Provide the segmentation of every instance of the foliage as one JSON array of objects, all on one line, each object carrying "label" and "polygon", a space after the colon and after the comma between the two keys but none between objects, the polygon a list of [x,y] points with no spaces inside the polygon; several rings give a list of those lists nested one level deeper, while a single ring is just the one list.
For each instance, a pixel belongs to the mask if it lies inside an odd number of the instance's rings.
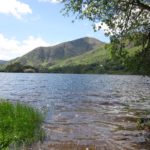
[{"label": "foliage", "polygon": [[131,33],[135,32],[140,31],[142,30],[143,32],[149,30],[150,26],[150,1],[148,0],[93,0],[64,0],[61,2],[63,2],[65,6],[63,10],[64,14],[69,14],[69,12],[74,12],[72,13],[77,14],[77,18],[78,18],[82,19],[87,18],[95,23],[97,22],[101,22],[101,26],[100,24],[99,26],[100,29],[104,22],[108,27],[107,34],[111,34],[115,35]]},{"label": "foliage", "polygon": [[6,65],[6,67],[4,69],[5,72],[37,72],[38,70],[34,67],[29,65],[25,65],[25,66],[18,62],[16,62]]},{"label": "foliage", "polygon": [[130,71],[131,69],[133,73],[145,75],[150,75],[150,51],[148,50],[147,52],[146,48],[144,51],[141,51],[137,52],[135,56],[131,57],[130,56],[127,60],[127,66]]},{"label": "foliage", "polygon": [[[125,44],[126,42],[126,46],[131,46],[120,52],[120,44],[116,42],[109,44],[104,45],[106,46],[101,46],[98,48],[94,50],[85,53],[81,55],[56,61],[55,64],[51,65],[46,65],[44,66],[42,65],[37,68],[35,68],[29,65],[25,66],[22,65],[18,63],[11,64],[6,67],[5,71],[12,72],[35,72],[33,71],[40,72],[46,72],[65,73],[116,73],[114,74],[119,73],[132,73],[136,74],[139,73],[138,70],[135,70],[136,66],[135,67],[135,62],[130,63],[132,59],[135,58],[135,53],[139,51],[138,50],[134,45],[127,45],[131,42],[124,41]],[[115,51],[113,55],[113,50],[117,50]],[[116,51],[117,52],[119,53],[117,55]],[[16,68],[20,68],[21,69],[16,69]]]},{"label": "foliage", "polygon": [[[49,68],[49,72],[69,73],[109,73],[118,74],[116,73],[122,74],[122,73],[126,74],[127,73],[131,73],[130,69],[129,72],[126,67],[125,63],[120,63],[121,60],[112,58],[111,55],[111,49],[113,45],[111,44],[107,44],[103,47],[101,47],[93,51],[89,52],[86,53],[80,56],[75,57],[64,60],[57,63]],[[129,53],[128,54],[129,56],[133,55],[134,56],[138,49],[139,48],[136,47],[128,49]],[[124,62],[126,61],[124,60],[123,60]]]},{"label": "foliage", "polygon": [[9,72],[23,72],[23,67],[20,63],[16,62],[11,64],[10,64],[6,66],[6,71]]},{"label": "foliage", "polygon": [[0,67],[0,72],[3,72],[5,68],[5,66],[1,64]]},{"label": "foliage", "polygon": [[1,100],[0,103],[0,149],[3,149],[8,147],[13,144],[19,145],[26,144],[31,144],[34,142],[43,138],[44,133],[41,127],[41,125],[43,121],[43,116],[35,109],[29,106],[22,104],[18,103],[14,104],[10,103],[11,102]]},{"label": "foliage", "polygon": [[51,68],[50,67],[49,72],[56,73],[69,73],[84,74],[86,73],[91,74],[102,74],[106,73],[113,74],[111,73],[116,74],[118,73],[119,74],[125,73],[124,68],[124,67],[119,65],[113,64],[114,63],[109,60],[106,60],[106,61],[102,63],[104,64],[95,63],[87,64],[80,64],[73,66],[67,66],[57,67]]},{"label": "foliage", "polygon": [[[110,35],[112,47],[111,49],[112,59],[118,60],[118,63],[125,65],[126,62],[127,67],[134,70],[134,72],[144,74],[150,74],[150,70],[148,66],[150,65],[149,53],[150,49],[150,1],[148,0],[93,0],[64,0],[61,2],[63,2],[65,6],[63,10],[64,14],[67,15],[71,12],[74,14],[76,14],[76,18],[82,19],[86,18],[93,22],[94,23],[94,27],[96,30],[102,28],[100,27],[106,26],[105,31],[106,35]],[[128,51],[126,51],[126,43],[124,43],[124,39],[129,40],[130,40],[130,43],[134,43],[134,46],[141,46],[141,52],[139,52],[134,56],[136,57],[129,57],[128,55]],[[98,28],[97,26],[96,22],[97,24],[98,22]]]},{"label": "foliage", "polygon": [[[120,40],[116,39],[112,40],[111,44],[106,44],[94,50],[85,53],[78,56],[68,58],[61,60],[62,59],[58,60],[53,64],[43,65],[38,66],[38,68],[33,67],[29,65],[23,66],[24,65],[19,65],[21,69],[16,71],[21,72],[33,72],[40,72],[47,73],[45,72],[66,73],[95,73],[124,74],[145,74],[149,75],[150,74],[150,70],[149,66],[150,62],[150,53],[146,52],[144,56],[143,50],[142,52],[140,44],[141,45],[140,41],[136,43],[132,42],[134,40],[129,40],[134,38],[135,37],[131,37],[130,39],[126,38],[122,39],[121,43],[120,45]],[[10,72],[14,72],[14,68],[18,68],[14,64],[11,64],[2,71]]]}]

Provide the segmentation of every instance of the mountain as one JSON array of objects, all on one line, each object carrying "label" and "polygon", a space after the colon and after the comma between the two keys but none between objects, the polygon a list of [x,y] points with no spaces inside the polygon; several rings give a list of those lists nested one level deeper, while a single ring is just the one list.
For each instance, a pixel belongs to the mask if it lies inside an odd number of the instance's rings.
[{"label": "mountain", "polygon": [[[2,67],[0,67],[0,71],[3,72],[5,71],[10,72],[42,72],[63,73],[95,73],[122,74],[130,74],[135,73],[137,72],[128,69],[127,66],[129,63],[131,64],[128,59],[124,58],[120,59],[113,59],[112,57],[111,50],[112,44],[104,44],[104,43],[92,38],[82,38],[80,39],[64,43],[51,47],[42,47],[35,49],[29,53],[20,58],[16,58],[16,59],[8,63]],[[130,48],[127,47],[125,50],[128,54],[128,58],[130,58],[130,60],[134,59],[135,54],[139,52],[140,48],[140,46],[134,46]],[[132,66],[135,67],[134,63],[132,63]]]},{"label": "mountain", "polygon": [[[128,72],[123,64],[121,64],[119,59],[114,61],[111,56],[111,52],[109,48],[111,45],[112,44],[108,44],[109,46],[100,46],[100,47],[92,51],[87,52],[81,55],[62,60],[58,62],[54,65],[50,66],[48,71],[50,72],[57,73],[95,73],[102,74],[100,73],[117,74],[130,74],[133,72]],[[126,49],[129,53],[129,55],[131,58],[139,51],[140,47],[138,46],[136,47],[134,47]]]},{"label": "mountain", "polygon": [[8,61],[0,60],[0,66],[2,64],[6,64],[7,62]]},{"label": "mountain", "polygon": [[48,47],[39,47],[35,49],[23,56],[12,61],[10,62],[18,62],[22,64],[23,65],[28,65],[36,67],[41,66],[50,65],[50,66],[55,64],[56,62],[69,58],[81,55],[87,52],[91,51],[97,47],[105,44],[105,43],[98,40],[94,38],[84,37],[86,38],[82,38],[75,40],[71,41],[62,43],[54,46]]},{"label": "mountain", "polygon": [[95,63],[102,63],[104,59],[105,60],[109,58],[110,58],[110,51],[108,51],[103,45],[91,51],[89,51],[81,55],[65,59],[66,60],[62,60],[56,63],[56,64],[49,67],[50,69],[55,68],[71,66],[84,65]]},{"label": "mountain", "polygon": [[142,74],[146,72],[146,74],[150,74],[150,70],[147,62],[149,62],[149,54],[143,62],[145,69],[139,70],[139,58],[136,56],[141,56],[141,46],[136,44],[131,46],[130,41],[125,41],[126,45],[124,51],[126,52],[125,57],[121,57],[117,55],[112,55],[112,50],[113,44],[106,44],[96,39],[92,38],[85,37],[80,39],[62,43],[54,46],[48,47],[39,47],[19,58],[17,58],[9,62],[4,65],[0,65],[0,72],[36,72],[71,73],[94,73],[123,74]]}]

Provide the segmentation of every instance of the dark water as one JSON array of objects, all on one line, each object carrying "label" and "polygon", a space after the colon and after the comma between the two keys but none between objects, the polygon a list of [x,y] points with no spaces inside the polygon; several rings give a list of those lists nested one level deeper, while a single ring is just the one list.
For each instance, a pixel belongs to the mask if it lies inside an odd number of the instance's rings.
[{"label": "dark water", "polygon": [[110,150],[143,149],[150,150],[150,136],[149,131],[137,130],[137,118],[146,114],[146,117],[150,115],[150,78],[141,76],[113,75],[73,75],[65,74],[67,75],[55,74],[14,74],[0,73],[0,97],[16,101],[26,102],[34,106],[47,111],[47,114],[44,127],[46,129],[47,135],[46,141],[42,144],[40,144],[41,149],[66,150],[100,150],[106,149]]}]

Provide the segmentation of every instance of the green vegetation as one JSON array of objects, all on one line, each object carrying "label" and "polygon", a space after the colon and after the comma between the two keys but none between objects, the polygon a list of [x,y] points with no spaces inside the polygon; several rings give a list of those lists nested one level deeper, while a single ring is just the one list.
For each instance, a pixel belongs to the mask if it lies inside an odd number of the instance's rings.
[{"label": "green vegetation", "polygon": [[103,47],[101,47],[97,49],[86,53],[82,55],[70,58],[60,61],[59,61],[54,65],[50,67],[49,66],[49,71],[52,72],[72,73],[105,73],[107,68],[105,68],[104,63],[106,66],[106,64],[110,57],[110,52],[104,49],[106,48]]},{"label": "green vegetation", "polygon": [[[126,53],[126,57],[123,58],[119,56],[113,56],[112,51],[112,44],[105,44],[107,45],[98,48],[98,49],[91,51],[79,56],[74,57],[64,60],[58,62],[54,65],[49,67],[49,72],[53,72],[72,73],[99,73],[118,74],[138,74],[136,73],[138,72],[133,70],[135,69],[131,68],[130,61],[134,58],[135,54],[139,52],[140,48],[139,46],[134,46],[130,48],[127,48],[125,49]],[[133,68],[136,65],[137,64],[133,63],[132,64]]]},{"label": "green vegetation", "polygon": [[35,67],[28,65],[22,65],[22,64],[18,62],[13,62],[15,63],[11,63],[5,66],[4,70],[7,72],[38,72],[38,71]]},{"label": "green vegetation", "polygon": [[5,66],[2,64],[0,64],[0,72],[6,71],[5,70]]},{"label": "green vegetation", "polygon": [[43,121],[44,118],[43,117],[39,112],[39,111],[31,107],[24,104],[17,103],[13,104],[13,103],[7,101],[1,100],[0,103],[0,149],[6,149],[13,145],[17,146],[28,145],[29,145],[35,142],[43,139],[44,135],[44,133],[41,127],[41,125]]},{"label": "green vegetation", "polygon": [[[95,51],[95,47],[104,45],[104,43],[93,38],[83,38],[59,44],[52,47],[40,47],[35,49],[22,57],[18,58],[14,60],[10,61],[6,67],[0,67],[0,71],[13,72],[51,72],[74,73],[122,73],[135,74],[150,75],[150,20],[150,0],[110,0],[61,0],[65,7],[62,11],[65,15],[69,15],[70,12],[76,15],[76,18],[83,19],[88,19],[93,22],[93,26],[96,31],[100,29],[106,25],[105,34],[110,37],[110,44],[106,45],[105,48],[100,48]],[[30,68],[24,69],[25,66],[31,66]]]},{"label": "green vegetation", "polygon": [[56,63],[57,61],[66,59],[72,57],[78,56],[83,54],[87,52],[92,50],[101,45],[104,45],[104,43],[94,38],[90,38],[86,37],[84,38],[83,38],[75,40],[62,43],[54,46],[48,47],[39,47],[35,49],[23,56],[14,60],[10,61],[9,64],[13,64],[13,63],[17,62],[24,66],[32,66],[36,68],[42,68],[42,67],[47,65],[50,66]]},{"label": "green vegetation", "polygon": [[[148,0],[118,0],[88,0],[62,0],[62,3],[64,3],[64,9],[62,10],[63,14],[68,16],[69,14],[70,13],[76,15],[76,18],[81,19],[85,19],[85,18],[93,22],[95,26],[94,25],[95,29],[100,29],[105,25],[109,27],[105,30],[106,35],[110,35],[111,37],[120,38],[127,36],[135,35],[138,40],[142,38],[143,44],[143,46],[149,47],[150,45],[150,1]],[[98,26],[97,28],[95,22],[99,22]],[[140,33],[140,37],[135,33]]]},{"label": "green vegetation", "polygon": [[[117,56],[116,59],[117,61],[118,57],[121,64],[127,63],[127,69],[131,71],[135,74],[139,74],[150,75],[150,47],[150,0],[131,0],[133,1],[127,0],[93,0],[63,0],[62,3],[64,3],[64,9],[62,10],[63,14],[68,16],[70,13],[76,15],[76,19],[87,19],[93,22],[94,29],[97,31],[103,27],[105,27],[104,31],[106,35],[110,36],[110,39],[112,47],[112,56]],[[133,57],[127,56],[126,45],[125,40],[130,41],[130,44],[135,43],[133,44],[137,46],[141,46],[140,51],[136,53]],[[129,49],[132,47],[128,47]]]},{"label": "green vegetation", "polygon": [[[11,72],[26,72],[30,73],[39,72],[65,73],[90,73],[101,74],[105,73],[110,74],[137,74],[150,75],[150,58],[149,60],[150,55],[150,51],[146,51],[144,54],[142,50],[141,51],[142,46],[141,45],[141,41],[137,41],[137,40],[134,36],[132,37],[131,35],[130,39],[126,38],[122,39],[121,43],[117,39],[113,39],[111,43],[109,44],[101,44],[100,43],[99,48],[89,50],[86,50],[86,48],[87,44],[88,46],[92,43],[99,43],[97,40],[88,38],[84,38],[77,40],[73,41],[73,43],[75,42],[76,43],[73,49],[73,51],[69,46],[69,49],[64,48],[64,44],[60,44],[54,47],[60,47],[59,52],[53,47],[54,48],[50,47],[55,49],[53,52],[55,55],[59,56],[57,59],[52,56],[49,56],[48,60],[53,60],[53,62],[49,63],[45,59],[39,63],[36,63],[39,65],[29,65],[34,59],[33,60],[27,59],[30,57],[35,58],[31,55],[35,55],[35,57],[37,57],[41,58],[41,56],[36,54],[41,51],[41,49],[37,49],[38,52],[33,51],[26,55],[20,58],[15,60],[14,62],[12,61],[7,64],[3,65],[1,65],[0,70],[0,71]],[[87,42],[85,47],[85,45],[81,42],[83,42],[84,39]],[[66,42],[65,45],[70,45],[70,42]],[[26,58],[26,63],[23,62],[24,58]],[[66,54],[62,53],[63,50]],[[95,44],[94,45],[92,44],[93,48]],[[77,43],[81,43],[79,45]],[[79,46],[79,47],[75,47],[75,46]],[[51,49],[50,51],[51,54]],[[96,45],[97,48],[97,44]]]}]

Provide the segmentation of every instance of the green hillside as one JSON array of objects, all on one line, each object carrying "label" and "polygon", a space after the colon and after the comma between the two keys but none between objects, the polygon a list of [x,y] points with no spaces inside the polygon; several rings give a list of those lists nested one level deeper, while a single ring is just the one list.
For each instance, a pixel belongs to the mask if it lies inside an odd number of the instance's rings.
[{"label": "green hillside", "polygon": [[[109,46],[101,46],[95,50],[88,52],[79,56],[74,57],[63,60],[56,62],[56,64],[49,67],[49,72],[75,73],[120,73],[127,73],[127,69],[126,71],[124,64],[123,66],[118,59],[118,61],[112,59],[111,54],[111,50],[110,52]],[[133,47],[127,49],[128,53],[128,56],[131,57],[135,55],[135,54],[139,49],[139,47]]]},{"label": "green hillside", "polygon": [[80,64],[85,65],[93,63],[100,63],[104,61],[106,59],[110,58],[110,52],[107,50],[106,50],[104,46],[102,46],[100,47],[95,50],[82,54],[82,55],[70,58],[60,61],[57,61],[56,64],[48,68],[52,69],[50,68],[60,67],[69,66],[82,65]]},{"label": "green hillside", "polygon": [[59,60],[63,60],[71,57],[78,56],[84,54],[84,53],[92,50],[101,45],[104,45],[104,43],[94,38],[84,37],[86,38],[81,38],[76,40],[65,42],[54,46],[48,47],[39,47],[33,50],[25,55],[10,62],[11,63],[18,62],[23,65],[29,65],[35,67],[43,66],[47,65],[51,65],[55,64],[55,62]]},{"label": "green hillside", "polygon": [[[143,59],[147,61],[145,62],[139,61],[140,51],[141,47],[133,45],[134,44],[129,41],[126,42],[126,48],[124,49],[125,55],[119,54],[118,56],[113,54],[113,51],[117,52],[113,44],[106,44],[93,38],[83,38],[67,42],[51,47],[43,48],[45,47],[40,47],[35,49],[29,53],[21,57],[11,61],[4,65],[0,65],[0,71],[13,72],[41,72],[64,73],[95,73],[102,74],[100,73],[117,74],[142,74],[147,68],[148,57]],[[145,68],[139,67],[142,63]],[[148,74],[147,72],[144,74]]]}]

